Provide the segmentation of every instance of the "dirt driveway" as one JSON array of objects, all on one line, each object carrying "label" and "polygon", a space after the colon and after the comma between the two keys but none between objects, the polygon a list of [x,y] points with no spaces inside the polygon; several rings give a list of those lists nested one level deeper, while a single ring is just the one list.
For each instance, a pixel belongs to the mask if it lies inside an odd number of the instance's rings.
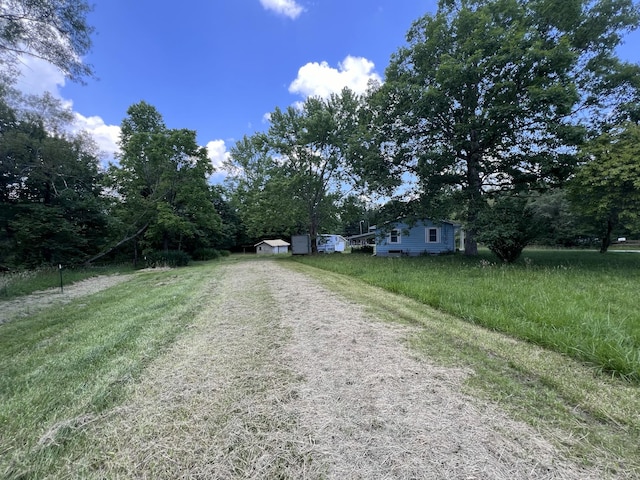
[{"label": "dirt driveway", "polygon": [[101,456],[86,460],[82,476],[104,478],[190,478],[213,479],[277,478],[308,479],[602,479],[601,472],[589,471],[566,460],[547,441],[529,427],[508,418],[497,406],[480,402],[461,393],[461,383],[471,372],[437,366],[414,357],[405,344],[411,328],[389,325],[369,316],[363,307],[349,302],[302,274],[290,271],[272,260],[223,264],[211,282],[209,300],[186,334],[166,354],[153,363],[141,381],[134,386],[129,403],[112,411],[88,430],[88,441],[100,445]]}]

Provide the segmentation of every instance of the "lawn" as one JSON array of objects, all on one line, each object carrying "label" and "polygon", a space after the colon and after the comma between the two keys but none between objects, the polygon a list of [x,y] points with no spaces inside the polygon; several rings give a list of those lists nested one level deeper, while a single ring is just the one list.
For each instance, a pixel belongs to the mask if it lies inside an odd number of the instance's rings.
[{"label": "lawn", "polygon": [[82,439],[76,432],[85,425],[98,420],[102,414],[126,396],[128,387],[151,361],[162,353],[188,325],[202,305],[203,298],[212,293],[207,285],[211,283],[214,265],[164,271],[138,273],[127,282],[62,306],[52,307],[32,316],[0,325],[0,478],[44,478],[69,448],[75,448]]},{"label": "lawn", "polygon": [[409,258],[382,258],[353,254],[292,257],[296,261],[322,269],[333,271],[411,298],[466,320],[531,342],[589,363],[597,370],[640,382],[640,312],[637,295],[640,290],[640,254],[610,252],[604,255],[591,251],[525,250],[521,259],[514,265],[503,265],[486,251],[473,259],[461,255]]}]

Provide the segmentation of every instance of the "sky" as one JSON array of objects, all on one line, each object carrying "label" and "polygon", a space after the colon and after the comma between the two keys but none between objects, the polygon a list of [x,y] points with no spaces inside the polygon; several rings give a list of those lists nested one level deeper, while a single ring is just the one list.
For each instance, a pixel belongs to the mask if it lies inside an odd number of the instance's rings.
[{"label": "sky", "polygon": [[[437,0],[184,0],[180,2],[161,0],[93,0],[94,8],[86,20],[95,28],[92,51],[84,60],[93,66],[97,78],[88,78],[85,85],[67,81],[51,65],[25,57],[19,88],[28,93],[53,92],[75,111],[77,128],[91,132],[108,160],[114,158],[120,125],[131,105],[143,101],[155,106],[168,128],[188,128],[196,131],[198,143],[207,147],[212,162],[218,169],[234,144],[244,136],[268,129],[268,114],[278,107],[284,109],[312,95],[326,96],[347,86],[359,93],[364,92],[369,79],[384,80],[384,73],[392,54],[406,44],[405,35],[413,22],[422,16],[436,11]],[[640,31],[628,36],[619,53],[624,60],[640,62]],[[219,170],[212,180],[221,181],[225,174]]]}]

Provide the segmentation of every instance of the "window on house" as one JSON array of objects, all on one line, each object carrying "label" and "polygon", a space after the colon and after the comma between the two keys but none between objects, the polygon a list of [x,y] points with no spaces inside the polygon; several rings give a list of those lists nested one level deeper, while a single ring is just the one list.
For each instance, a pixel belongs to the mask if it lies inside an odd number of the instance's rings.
[{"label": "window on house", "polygon": [[391,231],[389,237],[389,243],[392,244],[397,244],[401,243],[401,234],[400,230],[396,229],[392,230]]},{"label": "window on house", "polygon": [[439,243],[440,241],[440,228],[434,227],[430,227],[426,229],[426,243]]}]

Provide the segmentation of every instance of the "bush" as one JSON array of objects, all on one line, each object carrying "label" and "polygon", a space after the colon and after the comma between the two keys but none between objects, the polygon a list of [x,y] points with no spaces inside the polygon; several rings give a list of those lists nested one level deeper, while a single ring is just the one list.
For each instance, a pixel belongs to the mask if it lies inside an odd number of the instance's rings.
[{"label": "bush", "polygon": [[164,267],[179,267],[188,265],[191,258],[188,254],[182,251],[177,251],[171,250],[169,251],[154,251],[146,254],[145,257],[146,266],[149,268]]},{"label": "bush", "polygon": [[193,251],[193,259],[199,261],[214,260],[220,257],[223,253],[213,248],[201,248]]},{"label": "bush", "polygon": [[363,245],[365,246],[357,247],[352,247],[352,253],[357,253],[364,254],[373,255],[374,251],[374,246],[372,245]]}]

